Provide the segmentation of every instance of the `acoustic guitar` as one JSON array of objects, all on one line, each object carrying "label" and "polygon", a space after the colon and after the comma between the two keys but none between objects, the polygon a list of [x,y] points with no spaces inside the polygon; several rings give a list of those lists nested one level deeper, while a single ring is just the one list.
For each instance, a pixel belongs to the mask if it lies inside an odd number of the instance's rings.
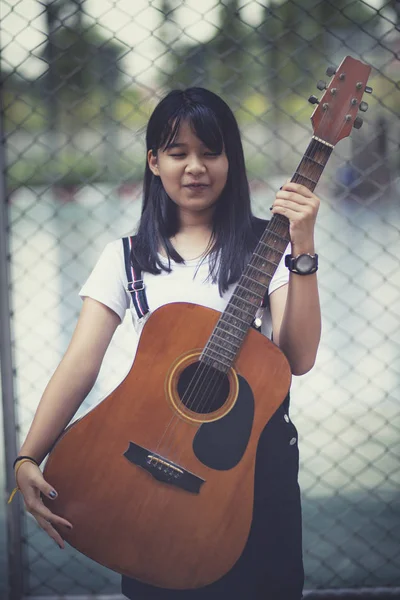
[{"label": "acoustic guitar", "polygon": [[[177,589],[193,589],[212,583],[230,570],[241,555],[249,534],[253,512],[255,459],[259,438],[267,423],[287,395],[291,381],[291,372],[286,358],[276,345],[251,327],[273,275],[289,241],[289,222],[285,217],[274,215],[260,239],[223,313],[194,304],[174,303],[163,306],[152,313],[144,326],[132,368],[120,385],[96,407],[65,430],[51,451],[43,475],[59,492],[55,501],[43,497],[44,503],[53,511],[73,523],[74,530],[61,533],[68,543],[97,562],[119,573],[159,587]],[[336,143],[361,124],[358,110],[366,110],[367,104],[361,100],[364,92],[373,91],[366,85],[371,67],[347,56],[336,70],[326,71],[332,78],[328,86],[319,81],[318,87],[325,90],[320,102],[313,95],[309,100],[317,105],[311,117],[314,134],[292,180],[314,190]]]}]

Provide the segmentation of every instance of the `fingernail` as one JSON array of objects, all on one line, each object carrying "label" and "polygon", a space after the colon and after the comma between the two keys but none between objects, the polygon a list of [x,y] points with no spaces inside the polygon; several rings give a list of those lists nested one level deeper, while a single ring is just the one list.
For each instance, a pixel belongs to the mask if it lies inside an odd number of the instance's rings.
[{"label": "fingernail", "polygon": [[57,492],[55,490],[51,490],[49,493],[49,497],[54,499],[55,498],[57,497]]}]

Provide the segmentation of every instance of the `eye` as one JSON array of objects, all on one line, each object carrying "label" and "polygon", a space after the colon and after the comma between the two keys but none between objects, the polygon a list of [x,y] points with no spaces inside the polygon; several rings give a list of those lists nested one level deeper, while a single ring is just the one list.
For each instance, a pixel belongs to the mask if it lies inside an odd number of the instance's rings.
[{"label": "eye", "polygon": [[216,152],[207,152],[206,151],[205,156],[216,157],[220,156],[220,153]]},{"label": "eye", "polygon": [[169,154],[169,156],[174,157],[182,157],[186,155],[184,153],[180,153],[178,154]]}]

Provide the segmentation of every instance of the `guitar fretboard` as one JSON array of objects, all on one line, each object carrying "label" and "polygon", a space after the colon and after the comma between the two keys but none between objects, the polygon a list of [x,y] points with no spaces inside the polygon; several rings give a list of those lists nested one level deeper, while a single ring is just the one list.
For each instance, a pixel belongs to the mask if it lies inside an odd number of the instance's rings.
[{"label": "guitar fretboard", "polygon": [[[223,372],[227,372],[232,365],[247,333],[268,290],[269,285],[290,240],[289,227],[289,221],[285,216],[275,214],[269,222],[238,282],[226,308],[219,319],[201,355],[201,361]],[[313,192],[331,154],[333,147],[313,138],[308,147],[293,176],[291,181],[302,184]]]}]

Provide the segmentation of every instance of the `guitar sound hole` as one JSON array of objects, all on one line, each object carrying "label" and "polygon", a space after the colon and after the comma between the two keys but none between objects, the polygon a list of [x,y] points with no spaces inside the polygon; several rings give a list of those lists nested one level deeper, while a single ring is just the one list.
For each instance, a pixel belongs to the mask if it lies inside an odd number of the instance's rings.
[{"label": "guitar sound hole", "polygon": [[198,414],[207,414],[216,411],[224,405],[229,393],[229,381],[227,375],[210,366],[195,362],[190,365],[183,370],[180,376],[177,387],[178,393],[181,400],[185,407]]}]

